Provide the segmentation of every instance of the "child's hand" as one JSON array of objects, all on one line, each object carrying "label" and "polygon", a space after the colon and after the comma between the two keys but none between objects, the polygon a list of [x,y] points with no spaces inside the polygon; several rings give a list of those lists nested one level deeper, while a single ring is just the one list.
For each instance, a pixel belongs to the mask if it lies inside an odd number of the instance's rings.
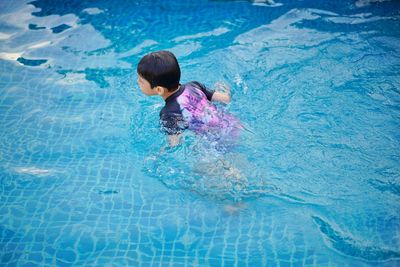
[{"label": "child's hand", "polygon": [[230,87],[223,82],[218,82],[214,84],[214,89],[215,91],[212,98],[213,101],[221,102],[227,104],[231,101],[230,91]]}]

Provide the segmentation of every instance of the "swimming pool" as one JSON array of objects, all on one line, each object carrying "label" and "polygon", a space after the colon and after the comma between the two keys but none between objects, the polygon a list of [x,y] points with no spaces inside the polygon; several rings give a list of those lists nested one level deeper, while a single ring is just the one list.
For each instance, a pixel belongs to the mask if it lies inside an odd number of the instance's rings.
[{"label": "swimming pool", "polygon": [[[400,266],[400,27],[400,3],[395,0],[372,3],[365,1],[278,1],[274,4],[260,1],[48,1],[2,1],[0,5],[0,252],[1,266]],[[208,149],[191,135],[186,136],[183,145],[160,156],[158,152],[165,141],[157,126],[162,100],[143,96],[136,83],[136,63],[146,52],[167,48],[176,54],[182,69],[182,81],[198,80],[208,85],[223,79],[232,86],[233,102],[224,108],[239,118],[251,132],[245,133],[234,149],[225,155]],[[216,164],[222,157],[241,170],[243,179],[234,181]]]}]

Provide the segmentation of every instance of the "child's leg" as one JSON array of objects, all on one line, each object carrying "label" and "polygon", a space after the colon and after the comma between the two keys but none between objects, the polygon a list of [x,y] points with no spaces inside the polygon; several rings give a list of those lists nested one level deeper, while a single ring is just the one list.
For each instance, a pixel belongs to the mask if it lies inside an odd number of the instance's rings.
[{"label": "child's leg", "polygon": [[248,181],[246,177],[238,167],[231,163],[231,160],[222,155],[218,155],[218,157],[210,157],[204,158],[196,163],[193,170],[199,177],[195,186],[208,195],[223,199],[228,199],[236,202],[240,202],[248,187]]},{"label": "child's leg", "polygon": [[230,186],[231,184],[231,190],[236,193],[240,193],[239,194],[245,190],[247,186],[248,181],[246,177],[243,174],[240,169],[233,165],[231,162],[224,158],[221,158],[219,161],[220,166],[223,171],[223,175],[227,181]]}]

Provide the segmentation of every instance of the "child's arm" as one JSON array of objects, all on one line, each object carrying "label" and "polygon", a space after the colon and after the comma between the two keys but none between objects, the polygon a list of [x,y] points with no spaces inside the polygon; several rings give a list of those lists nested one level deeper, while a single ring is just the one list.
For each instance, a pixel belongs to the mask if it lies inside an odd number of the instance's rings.
[{"label": "child's arm", "polygon": [[167,146],[171,148],[176,146],[180,144],[182,132],[185,128],[185,123],[184,119],[182,115],[172,110],[167,110],[163,108],[160,113],[160,129],[166,136]]},{"label": "child's arm", "polygon": [[181,134],[175,134],[173,135],[169,135],[167,136],[168,144],[170,148],[174,147],[180,144],[181,142]]},{"label": "child's arm", "polygon": [[167,136],[167,140],[168,146],[164,146],[160,148],[159,155],[160,155],[164,154],[166,149],[171,148],[173,148],[178,145],[181,144],[181,134],[177,134],[173,135],[169,135]]},{"label": "child's arm", "polygon": [[230,93],[230,89],[226,84],[222,83],[216,83],[213,87],[217,89],[216,90],[213,95],[211,100],[214,101],[221,102],[226,104],[230,103],[231,99]]},{"label": "child's arm", "polygon": [[212,97],[212,101],[214,101],[221,102],[226,104],[230,103],[231,99],[230,95],[229,93],[221,92],[215,92]]}]

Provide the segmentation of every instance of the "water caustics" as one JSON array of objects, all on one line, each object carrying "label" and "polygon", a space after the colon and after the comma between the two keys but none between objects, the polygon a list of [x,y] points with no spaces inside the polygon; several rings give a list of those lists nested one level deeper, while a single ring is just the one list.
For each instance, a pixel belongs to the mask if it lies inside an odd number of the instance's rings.
[{"label": "water caustics", "polygon": [[[400,4],[395,1],[158,1],[0,1],[0,70],[0,262],[6,266],[34,265],[39,266],[137,266],[141,265],[204,266],[394,266],[400,265],[400,134],[400,72]],[[187,134],[181,146],[159,153],[165,141],[158,124],[162,100],[143,96],[136,84],[136,63],[146,52],[167,48],[177,55],[182,71],[182,82],[197,80],[208,85],[223,80],[232,87],[232,103],[221,107],[239,118],[247,129],[231,150],[222,153],[198,136]]]}]

